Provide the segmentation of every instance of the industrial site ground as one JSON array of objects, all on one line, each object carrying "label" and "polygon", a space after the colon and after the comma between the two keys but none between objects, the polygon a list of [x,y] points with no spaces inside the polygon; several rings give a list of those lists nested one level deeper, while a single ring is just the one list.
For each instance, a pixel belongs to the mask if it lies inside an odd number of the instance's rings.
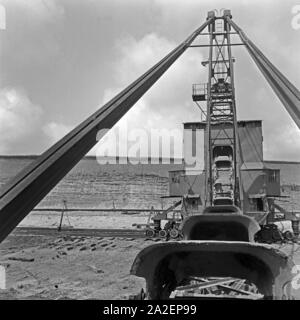
[{"label": "industrial site ground", "polygon": [[151,244],[154,240],[109,237],[105,238],[66,236],[59,237],[11,235],[0,245],[0,264],[6,268],[7,290],[0,290],[0,299],[127,299],[130,294],[136,294],[143,285],[145,280],[128,275],[131,265],[137,253],[143,248]]},{"label": "industrial site ground", "polygon": [[[0,299],[128,299],[129,295],[137,293],[144,285],[144,280],[130,275],[129,273],[131,265],[137,253],[143,248],[159,240],[125,238],[113,237],[88,237],[66,236],[55,237],[51,236],[22,235],[12,234],[0,246],[0,264],[6,267],[7,281],[7,290],[0,290]],[[274,244],[292,257],[295,263],[300,265],[300,245],[296,243]],[[300,295],[296,291],[295,298],[300,300]]]},{"label": "industrial site ground", "polygon": [[[141,249],[156,242],[139,238],[113,236],[109,237],[72,237],[23,234],[13,232],[7,239],[0,244],[0,264],[6,268],[7,290],[0,290],[0,299],[127,299],[129,295],[138,293],[144,285],[144,279],[128,275],[135,257]],[[60,221],[62,205],[62,199],[66,199],[68,208],[125,208],[161,208],[161,197],[169,195],[168,171],[182,168],[177,165],[111,165],[99,166],[95,159],[85,158],[52,190],[38,206],[40,208],[58,208],[58,212],[32,212],[20,223],[18,227],[58,229]],[[69,212],[64,216],[63,227],[103,229],[115,228],[137,230],[131,225],[147,222],[148,213],[124,214],[124,212]],[[282,198],[279,204],[292,211],[300,208],[300,164],[280,164],[282,185],[282,194],[290,198]],[[30,163],[32,159],[14,157],[0,159],[0,184],[4,183],[14,176],[24,167]],[[293,256],[295,263],[300,265],[300,251],[298,244],[277,244],[288,254],[294,250]],[[164,208],[171,204],[167,203],[166,198]]]}]

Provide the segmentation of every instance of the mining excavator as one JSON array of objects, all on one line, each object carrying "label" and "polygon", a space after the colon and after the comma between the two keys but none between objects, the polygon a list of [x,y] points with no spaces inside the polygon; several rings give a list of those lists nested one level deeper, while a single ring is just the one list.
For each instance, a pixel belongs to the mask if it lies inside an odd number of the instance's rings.
[{"label": "mining excavator", "polygon": [[[192,98],[197,103],[207,102],[206,119],[199,123],[184,123],[184,130],[204,139],[204,170],[188,165],[186,157],[184,170],[170,172],[170,196],[181,196],[184,204],[183,217],[179,230],[185,240],[176,242],[155,244],[146,248],[139,253],[131,269],[132,274],[144,277],[147,284],[145,298],[156,299],[174,298],[223,299],[258,299],[291,298],[289,287],[291,279],[292,263],[284,255],[274,248],[256,243],[259,234],[263,237],[268,233],[271,217],[270,205],[274,203],[274,197],[281,195],[278,170],[268,168],[263,161],[263,153],[261,121],[238,121],[236,111],[233,59],[231,51],[231,39],[232,30],[231,15],[229,11],[224,11],[224,17],[216,18],[212,12],[207,17],[215,17],[213,22],[208,26],[209,40],[209,58],[204,64],[208,66],[208,84],[193,84]],[[194,139],[193,149],[203,144]]]},{"label": "mining excavator", "polygon": [[[3,187],[0,193],[0,242],[4,239],[18,224],[96,143],[99,130],[110,129],[188,48],[209,47],[208,61],[202,63],[208,70],[208,83],[193,86],[192,97],[196,104],[206,103],[205,121],[184,124],[185,131],[201,135],[204,142],[204,167],[199,168],[185,159],[185,169],[180,172],[170,172],[170,195],[181,197],[180,203],[184,209],[180,229],[183,239],[179,241],[167,241],[150,245],[138,253],[131,268],[131,274],[145,279],[146,287],[134,298],[147,299],[293,299],[293,261],[281,251],[272,246],[256,242],[258,232],[267,222],[270,215],[272,202],[279,194],[278,172],[267,167],[263,162],[261,121],[238,121],[237,119],[232,47],[238,45],[244,46],[292,118],[300,129],[300,93],[268,59],[233,21],[230,10],[224,10],[218,17],[214,11],[208,12],[206,21],[184,41],[164,58],[105,105],[69,133]],[[204,45],[192,43],[202,35],[209,36],[209,43]],[[237,34],[241,42],[231,43],[231,34]],[[207,28],[207,33],[202,32]]]}]

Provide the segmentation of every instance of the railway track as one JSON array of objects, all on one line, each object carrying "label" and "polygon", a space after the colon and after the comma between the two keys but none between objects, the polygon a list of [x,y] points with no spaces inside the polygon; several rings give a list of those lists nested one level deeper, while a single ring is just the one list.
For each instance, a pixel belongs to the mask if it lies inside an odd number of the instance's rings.
[{"label": "railway track", "polygon": [[120,237],[137,238],[141,238],[145,237],[145,232],[140,230],[124,229],[63,229],[60,231],[54,228],[49,228],[27,227],[17,227],[12,233],[12,235],[17,236],[49,236],[58,237],[67,235],[74,236],[79,236],[102,237]]}]

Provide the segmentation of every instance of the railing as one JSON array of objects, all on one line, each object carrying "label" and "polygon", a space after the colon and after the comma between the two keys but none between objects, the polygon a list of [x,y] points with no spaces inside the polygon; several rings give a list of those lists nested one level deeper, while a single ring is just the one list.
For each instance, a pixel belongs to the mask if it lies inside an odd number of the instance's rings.
[{"label": "railing", "polygon": [[201,83],[203,84],[193,84],[192,89],[192,96],[194,101],[203,101],[207,100],[207,84],[205,83]]}]

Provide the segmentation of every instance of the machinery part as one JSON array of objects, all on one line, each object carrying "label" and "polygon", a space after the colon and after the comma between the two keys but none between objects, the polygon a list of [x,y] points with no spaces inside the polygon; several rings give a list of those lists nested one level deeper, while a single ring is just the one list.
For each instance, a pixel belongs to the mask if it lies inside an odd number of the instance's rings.
[{"label": "machinery part", "polygon": [[274,242],[283,241],[284,239],[281,232],[278,229],[276,225],[276,229],[275,227],[272,231],[272,238]]},{"label": "machinery part", "polygon": [[284,239],[282,232],[279,230],[277,225],[275,224],[269,224],[261,226],[261,230],[257,233],[256,237],[256,241],[270,244],[271,243],[281,241],[285,240]]},{"label": "machinery part", "polygon": [[[182,202],[182,200],[179,200],[171,206],[165,210],[158,212],[150,218],[154,221],[155,227],[156,230],[161,229],[161,220],[171,220],[169,219],[168,218],[168,214],[172,212],[173,210],[173,219],[170,219],[175,221],[176,220],[175,215],[176,215],[176,211],[174,211],[175,208],[179,206]],[[149,220],[150,222],[150,219]]]},{"label": "machinery part", "polygon": [[277,226],[278,230],[282,233],[285,233],[283,232],[288,231],[293,232],[292,225],[292,221],[288,220],[282,220],[280,221],[274,221],[273,224]]},{"label": "machinery part", "polygon": [[261,225],[261,230],[257,232],[257,234],[255,236],[255,241],[259,242],[268,243],[270,243],[269,244],[273,242],[272,233],[272,229],[270,225],[263,225],[262,227]]},{"label": "machinery part", "polygon": [[180,200],[176,202],[171,206],[162,212],[161,217],[161,218],[166,219],[168,214],[169,213],[175,210],[178,206],[182,204],[182,200]]},{"label": "machinery part", "polygon": [[155,230],[149,228],[147,229],[146,229],[145,233],[146,237],[151,238],[155,237]]},{"label": "machinery part", "polygon": [[170,238],[175,239],[177,239],[179,236],[179,231],[177,229],[173,228],[169,231],[170,237]]},{"label": "machinery part", "polygon": [[283,104],[290,115],[300,130],[300,93],[298,89],[275,67],[266,57],[260,50],[246,35],[241,28],[236,25],[231,19],[230,15],[224,13],[224,16],[229,25],[231,25],[235,31],[239,34],[241,40],[245,45],[250,55],[254,61],[277,96]]},{"label": "machinery part", "polygon": [[206,143],[207,153],[205,158],[206,188],[205,202],[206,206],[231,205],[240,206],[243,195],[239,182],[240,175],[239,152],[239,140],[237,126],[237,119],[235,97],[233,62],[231,51],[230,32],[230,27],[225,19],[215,19],[209,26],[209,47],[207,97],[206,128]]},{"label": "machinery part", "polygon": [[[188,217],[183,221],[181,229],[184,235],[184,239],[189,240],[209,240],[232,241],[239,241],[254,242],[254,236],[260,229],[258,223],[251,217],[238,213],[222,212],[222,208],[218,208],[218,211],[214,213],[211,210],[210,213],[205,213]],[[229,206],[224,208],[227,210]],[[234,210],[237,207],[233,207]]]},{"label": "machinery part", "polygon": [[159,232],[161,229],[161,220],[155,219],[153,219],[153,227],[155,231],[155,232]]},{"label": "machinery part", "polygon": [[237,206],[227,205],[224,205],[220,206],[209,206],[205,208],[204,207],[203,214],[219,214],[217,213],[226,214],[242,214],[242,212]]},{"label": "machinery part", "polygon": [[288,241],[292,241],[294,240],[294,236],[292,232],[290,231],[285,231],[283,234],[284,238]]},{"label": "machinery part", "polygon": [[299,220],[292,220],[292,226],[293,232],[296,238],[298,238],[299,234]]},{"label": "machinery part", "polygon": [[129,300],[144,300],[146,297],[146,295],[143,288],[142,288],[140,292],[139,293],[135,295],[131,295],[129,296]]},{"label": "machinery part", "polygon": [[[70,132],[59,141],[46,151],[35,161],[27,167],[13,179],[6,184],[0,191],[0,243],[47,194],[79,161],[103,136],[139,99],[164,73],[185,51],[206,26],[215,18],[212,12],[205,22],[184,41],[159,62],[101,108]],[[106,132],[98,132],[103,129]]]},{"label": "machinery part", "polygon": [[158,234],[160,238],[166,238],[168,233],[167,232],[167,231],[163,229],[159,231]]},{"label": "machinery part", "polygon": [[[177,242],[172,242],[158,243],[144,248],[136,257],[131,268],[130,274],[145,278],[147,286],[147,290],[146,294],[148,299],[168,299],[176,288],[185,284],[185,280],[191,277],[200,277],[204,278],[215,277],[223,278],[226,277],[231,277],[235,279],[243,279],[256,286],[259,292],[258,293],[263,295],[263,299],[282,299],[285,294],[286,298],[291,299],[291,282],[293,278],[292,270],[294,265],[290,257],[279,250],[272,247],[256,243],[242,242],[218,241],[181,241]],[[234,298],[228,294],[226,298]],[[204,293],[200,298],[206,298]],[[224,295],[219,298],[225,298]]]},{"label": "machinery part", "polygon": [[[170,296],[170,298],[190,297],[197,298],[203,298],[207,299],[212,298],[220,298],[224,299],[233,298],[253,300],[259,300],[263,299],[263,295],[259,293],[255,285],[251,284],[249,285],[245,280],[237,279],[229,277],[225,278],[211,278],[190,277],[189,279],[192,284],[185,285],[177,287]],[[239,286],[239,288],[235,287]]]}]

